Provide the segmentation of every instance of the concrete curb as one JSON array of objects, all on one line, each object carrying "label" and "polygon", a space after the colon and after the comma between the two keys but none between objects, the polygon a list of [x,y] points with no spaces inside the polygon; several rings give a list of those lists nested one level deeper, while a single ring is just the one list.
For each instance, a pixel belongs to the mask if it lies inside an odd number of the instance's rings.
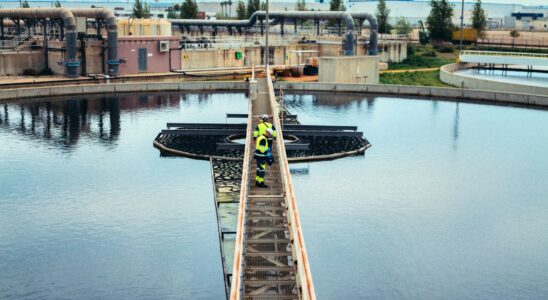
[{"label": "concrete curb", "polygon": [[548,93],[545,95],[541,95],[495,91],[468,89],[448,88],[417,86],[391,85],[377,84],[351,84],[329,83],[305,82],[277,82],[275,88],[280,88],[284,90],[301,91],[315,91],[338,92],[388,94],[396,95],[434,97],[447,98],[455,100],[467,100],[505,104],[512,104],[548,107]]},{"label": "concrete curb", "polygon": [[73,95],[92,94],[130,93],[147,92],[172,91],[188,91],[211,90],[231,90],[248,91],[248,83],[243,81],[188,81],[190,82],[172,83],[163,82],[157,83],[123,83],[101,84],[79,85],[58,86],[46,87],[33,87],[9,89],[2,90],[0,93],[0,102],[8,100],[19,99],[42,97],[67,96]]},{"label": "concrete curb", "polygon": [[[494,92],[504,92],[513,94],[518,93],[529,95],[537,95],[544,96],[548,95],[548,87],[532,86],[521,84],[495,81],[456,74],[455,71],[466,69],[471,67],[471,64],[458,64],[455,63],[451,64],[445,65],[440,68],[440,80],[443,82],[453,86],[466,88],[467,89],[471,89],[484,90]],[[509,102],[514,102],[510,98]]]}]

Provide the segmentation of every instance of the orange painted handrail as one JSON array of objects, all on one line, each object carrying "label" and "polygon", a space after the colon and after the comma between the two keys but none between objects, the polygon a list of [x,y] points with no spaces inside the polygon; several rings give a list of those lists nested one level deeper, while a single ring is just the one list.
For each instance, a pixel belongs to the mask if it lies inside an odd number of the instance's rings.
[{"label": "orange painted handrail", "polygon": [[248,190],[248,181],[249,165],[251,157],[251,141],[252,121],[252,101],[251,97],[252,93],[250,93],[250,97],[248,101],[248,115],[246,135],[246,144],[244,156],[242,172],[241,189],[240,194],[237,224],[237,231],[235,239],[234,262],[232,272],[232,278],[230,294],[230,300],[238,300],[241,298],[241,294],[243,270],[242,270],[244,259],[245,239],[244,239]]},{"label": "orange painted handrail", "polygon": [[[297,285],[300,289],[300,299],[311,300],[316,299],[312,277],[300,221],[299,215],[296,203],[296,199],[291,179],[285,146],[283,142],[283,130],[279,130],[277,146],[279,155],[279,161],[283,184],[284,184],[285,198],[288,209],[289,227],[290,234],[293,241],[292,248],[293,257],[297,259]],[[276,128],[282,128],[278,112],[269,66],[266,66],[266,76],[269,92],[269,97],[271,108],[273,115],[273,122]]]}]

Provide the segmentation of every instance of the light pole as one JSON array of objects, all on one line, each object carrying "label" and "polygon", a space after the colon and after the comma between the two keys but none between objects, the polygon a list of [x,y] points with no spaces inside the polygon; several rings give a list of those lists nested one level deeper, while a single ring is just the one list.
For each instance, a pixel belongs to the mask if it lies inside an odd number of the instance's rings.
[{"label": "light pole", "polygon": [[463,26],[464,4],[464,0],[462,0],[461,8],[460,27],[460,38],[459,55],[461,51],[462,53],[463,39]]},{"label": "light pole", "polygon": [[269,63],[269,18],[269,0],[266,0],[266,9],[265,18],[266,24],[265,29],[266,27],[265,44],[265,52],[264,54],[265,70],[266,72],[266,67]]}]

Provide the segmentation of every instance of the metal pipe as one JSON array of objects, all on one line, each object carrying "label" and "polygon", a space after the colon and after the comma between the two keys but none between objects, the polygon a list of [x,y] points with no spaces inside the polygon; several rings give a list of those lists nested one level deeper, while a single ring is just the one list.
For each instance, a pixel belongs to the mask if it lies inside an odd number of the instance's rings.
[{"label": "metal pipe", "polygon": [[[339,11],[279,11],[277,12],[269,12],[269,18],[276,19],[286,18],[289,19],[298,19],[302,20],[311,19],[340,20],[344,21],[346,28],[345,55],[354,55],[354,21],[350,13]],[[206,26],[220,26],[251,27],[256,23],[258,19],[262,20],[266,19],[266,12],[262,11],[257,11],[252,14],[248,20],[206,20],[184,19],[176,19],[168,20],[173,24],[192,26],[197,26],[201,25]],[[368,14],[361,14],[364,18],[373,17]]]},{"label": "metal pipe", "polygon": [[86,8],[84,9],[71,9],[71,10],[75,17],[85,17],[89,18],[102,19],[105,23],[107,27],[107,53],[108,57],[106,62],[108,66],[108,74],[112,76],[118,75],[119,71],[119,67],[120,61],[118,55],[118,43],[117,20],[115,16],[110,9],[102,8]]},{"label": "metal pipe", "polygon": [[269,0],[266,0],[266,10],[265,14],[266,26],[265,47],[265,65],[269,65],[269,52],[270,54],[269,47],[269,22]]},{"label": "metal pipe", "polygon": [[0,19],[6,18],[25,19],[58,19],[62,20],[66,31],[66,55],[65,59],[66,73],[68,77],[78,77],[78,68],[80,63],[77,59],[77,49],[76,42],[77,38],[76,27],[74,16],[71,11],[66,8],[19,8],[17,9],[0,9]]},{"label": "metal pipe", "polygon": [[[368,13],[362,12],[354,12],[349,14],[355,19],[362,20],[366,20],[369,22],[370,26],[370,41],[368,53],[370,55],[377,55],[378,53],[378,24],[376,18],[372,15]],[[361,30],[360,33],[361,35]]]},{"label": "metal pipe", "polygon": [[462,0],[461,8],[460,25],[460,36],[459,51],[459,55],[461,51],[462,53],[463,39],[463,22],[464,4],[464,0]]}]

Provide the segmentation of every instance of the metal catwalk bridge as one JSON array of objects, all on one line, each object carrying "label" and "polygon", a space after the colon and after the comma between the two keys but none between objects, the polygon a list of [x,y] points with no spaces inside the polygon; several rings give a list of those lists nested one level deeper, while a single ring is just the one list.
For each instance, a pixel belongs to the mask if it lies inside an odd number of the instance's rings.
[{"label": "metal catwalk bridge", "polygon": [[486,51],[463,50],[458,57],[461,62],[472,63],[504,65],[518,65],[533,66],[548,67],[548,54],[538,53],[526,53],[508,52]]},{"label": "metal catwalk bridge", "polygon": [[[250,81],[250,100],[239,209],[230,299],[315,299],[314,288],[300,224],[283,138],[283,133],[278,113],[278,109],[269,72],[268,70],[266,78]],[[257,117],[264,114],[272,115],[274,125],[278,131],[278,136],[271,148],[276,161],[272,166],[268,166],[265,179],[268,188],[255,188],[255,179],[256,165],[253,155],[255,148],[250,135],[257,124]]]}]

